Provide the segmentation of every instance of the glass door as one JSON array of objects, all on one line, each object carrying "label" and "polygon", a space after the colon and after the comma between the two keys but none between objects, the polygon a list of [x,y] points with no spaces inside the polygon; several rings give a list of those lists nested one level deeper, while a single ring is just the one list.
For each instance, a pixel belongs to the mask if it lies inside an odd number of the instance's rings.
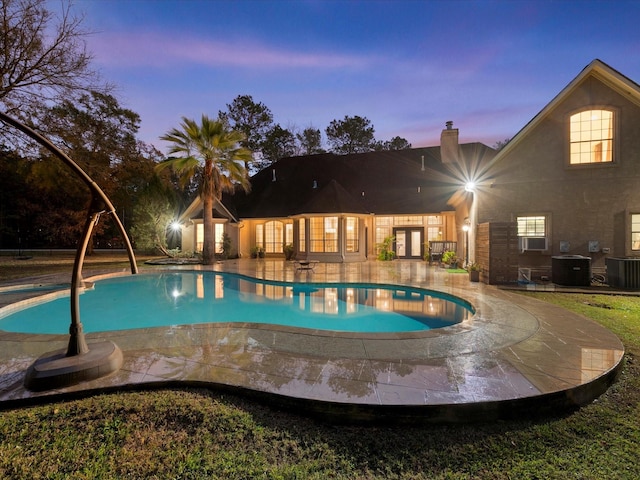
[{"label": "glass door", "polygon": [[423,252],[423,244],[424,228],[394,228],[393,232],[395,237],[395,250],[396,258],[413,259],[421,259]]}]

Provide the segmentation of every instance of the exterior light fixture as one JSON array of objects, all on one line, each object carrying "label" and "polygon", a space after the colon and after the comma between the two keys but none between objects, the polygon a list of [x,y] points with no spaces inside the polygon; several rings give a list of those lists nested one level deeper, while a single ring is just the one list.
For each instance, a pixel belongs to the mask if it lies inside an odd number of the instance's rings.
[{"label": "exterior light fixture", "polygon": [[172,230],[177,232],[178,231],[181,229],[181,224],[177,221],[173,221],[170,225],[170,227]]},{"label": "exterior light fixture", "polygon": [[462,227],[462,229],[465,234],[465,260],[464,264],[466,267],[469,263],[469,232],[471,228],[471,226],[470,222],[468,218],[466,218]]},{"label": "exterior light fixture", "polygon": [[475,182],[471,181],[468,181],[465,185],[465,191],[470,192],[474,192],[476,187],[476,186]]}]

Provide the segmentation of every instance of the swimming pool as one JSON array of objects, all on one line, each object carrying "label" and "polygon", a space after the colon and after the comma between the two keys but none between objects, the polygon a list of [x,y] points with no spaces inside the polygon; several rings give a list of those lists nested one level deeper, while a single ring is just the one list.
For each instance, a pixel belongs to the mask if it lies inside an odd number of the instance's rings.
[{"label": "swimming pool", "polygon": [[[460,323],[474,314],[473,306],[462,299],[439,292],[404,286],[370,284],[328,283],[295,283],[260,280],[235,274],[212,272],[183,271],[151,274],[139,274],[101,280],[80,296],[81,319],[86,333],[205,323],[233,322],[270,324],[327,331],[376,333],[421,331],[444,327]],[[37,304],[0,318],[0,330],[23,333],[63,334],[68,332],[69,307],[68,296]]]}]

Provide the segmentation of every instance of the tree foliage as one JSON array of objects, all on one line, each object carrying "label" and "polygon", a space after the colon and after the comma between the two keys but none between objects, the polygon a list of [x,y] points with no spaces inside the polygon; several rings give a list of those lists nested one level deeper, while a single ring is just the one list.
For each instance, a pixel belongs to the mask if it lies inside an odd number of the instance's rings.
[{"label": "tree foliage", "polygon": [[322,142],[321,131],[312,127],[308,127],[295,135],[299,145],[299,150],[302,155],[311,155],[325,152],[322,146]]},{"label": "tree foliage", "polygon": [[[120,106],[115,98],[105,94],[93,92],[79,97],[78,102],[65,101],[43,110],[39,115],[39,125],[51,134],[44,135],[55,143],[89,175],[111,199],[125,227],[131,229],[134,207],[140,199],[140,195],[155,178],[154,167],[161,155],[154,148],[136,140],[139,118],[137,114]],[[26,247],[51,246],[70,248],[75,247],[83,226],[90,196],[85,184],[74,175],[69,168],[48,152],[30,148],[31,156],[20,156],[16,151],[1,163],[0,174],[9,174],[17,167],[21,175],[15,177],[9,190],[15,198],[0,205],[0,223],[13,231],[4,235],[5,247],[15,247],[17,242]],[[101,247],[121,245],[120,232],[107,215],[93,229],[95,244]],[[162,175],[162,182],[166,185],[172,184],[168,175]]]},{"label": "tree foliage", "polygon": [[363,153],[373,150],[375,146],[374,128],[370,121],[365,117],[355,116],[345,116],[343,120],[332,120],[326,130],[327,139],[334,153],[341,154]]},{"label": "tree foliage", "polygon": [[282,128],[278,123],[266,133],[264,141],[262,145],[262,153],[263,157],[262,168],[270,165],[285,157],[293,156],[297,153],[296,138],[288,129]]},{"label": "tree foliage", "polygon": [[47,131],[51,139],[65,150],[96,180],[108,181],[110,168],[120,163],[125,162],[137,157],[138,147],[136,136],[139,129],[140,117],[135,112],[120,106],[116,98],[108,94],[92,91],[73,100],[66,99],[51,108],[46,109],[40,120],[40,127]]},{"label": "tree foliage", "polygon": [[402,150],[411,148],[411,144],[405,139],[401,137],[397,136],[390,139],[392,140],[381,142],[376,142],[375,149],[380,151],[387,150]]},{"label": "tree foliage", "polygon": [[[1,0],[0,5],[0,75],[1,79],[0,92],[0,102],[6,112],[16,117],[28,118],[44,103],[75,96],[80,92],[95,91],[107,91],[109,86],[101,85],[99,75],[90,67],[92,57],[87,51],[84,39],[90,33],[82,28],[83,18],[72,15],[70,2],[63,1],[51,3],[44,0]],[[55,5],[60,5],[60,13],[54,13],[49,7]]]},{"label": "tree foliage", "polygon": [[172,192],[160,178],[155,176],[151,182],[142,190],[133,210],[133,226],[131,230],[132,237],[137,248],[152,253],[158,251],[164,254],[168,254],[167,247],[167,230],[175,217],[175,201]]},{"label": "tree foliage", "polygon": [[260,102],[256,103],[251,95],[239,95],[229,104],[227,104],[227,112],[219,111],[218,118],[232,129],[240,132],[244,134],[244,138],[241,143],[242,146],[252,152],[253,158],[257,163],[254,167],[248,160],[245,166],[247,170],[253,172],[261,169],[260,160],[262,156],[262,149],[266,134],[272,128],[273,122],[273,116],[269,108]]},{"label": "tree foliage", "polygon": [[183,181],[190,181],[195,175],[201,174],[200,195],[203,200],[203,221],[204,227],[203,262],[211,265],[215,259],[215,242],[213,226],[213,214],[214,202],[220,199],[223,191],[233,191],[237,184],[248,190],[250,184],[244,164],[251,159],[251,152],[240,144],[246,139],[241,131],[229,130],[226,124],[219,120],[213,120],[203,114],[200,124],[193,120],[183,117],[180,128],[174,128],[160,138],[171,143],[170,153],[181,155],[177,158],[172,158],[163,162],[158,165],[159,170],[170,167],[180,174]]},{"label": "tree foliage", "polygon": [[499,151],[507,145],[511,139],[509,138],[507,138],[501,141],[497,141],[492,147],[494,149],[498,151]]}]

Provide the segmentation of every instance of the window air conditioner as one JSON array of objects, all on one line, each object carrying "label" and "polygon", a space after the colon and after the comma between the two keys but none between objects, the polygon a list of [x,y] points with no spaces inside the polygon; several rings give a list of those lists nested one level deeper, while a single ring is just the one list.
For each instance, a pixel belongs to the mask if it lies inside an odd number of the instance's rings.
[{"label": "window air conditioner", "polygon": [[522,252],[529,251],[543,251],[547,250],[547,237],[520,237],[520,248]]}]

